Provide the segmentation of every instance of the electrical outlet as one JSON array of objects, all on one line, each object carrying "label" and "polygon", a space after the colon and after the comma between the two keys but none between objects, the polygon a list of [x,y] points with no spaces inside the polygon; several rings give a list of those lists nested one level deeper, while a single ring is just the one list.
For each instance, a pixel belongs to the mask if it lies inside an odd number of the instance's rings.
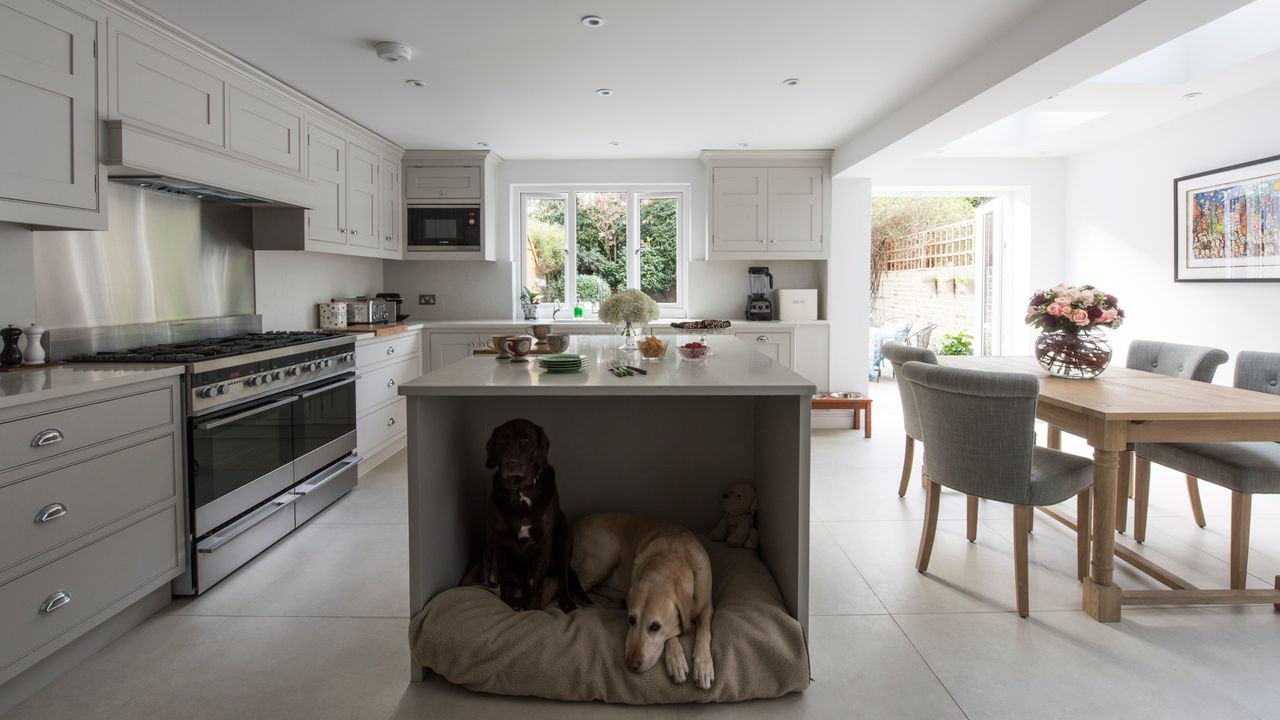
[{"label": "electrical outlet", "polygon": [[436,294],[419,294],[418,305],[436,305]]}]

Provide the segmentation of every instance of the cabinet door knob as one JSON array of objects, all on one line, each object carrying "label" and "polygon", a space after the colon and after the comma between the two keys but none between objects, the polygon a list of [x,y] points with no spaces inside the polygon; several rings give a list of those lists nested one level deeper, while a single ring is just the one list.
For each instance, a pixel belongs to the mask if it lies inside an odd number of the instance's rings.
[{"label": "cabinet door knob", "polygon": [[444,197],[446,196],[446,192],[444,191],[440,191],[439,194],[440,197]]},{"label": "cabinet door knob", "polygon": [[39,611],[42,614],[49,614],[68,604],[72,598],[65,590],[59,590],[48,597],[40,606]]},{"label": "cabinet door knob", "polygon": [[395,349],[394,346],[389,346],[387,349],[386,353],[387,355],[391,355],[395,353]]},{"label": "cabinet door knob", "polygon": [[388,420],[387,427],[393,426],[397,423],[394,417],[390,417]]},{"label": "cabinet door knob", "polygon": [[757,343],[769,343],[769,337],[765,335],[761,335],[756,338]]},{"label": "cabinet door knob", "polygon": [[769,242],[771,244],[776,244],[776,239],[770,239]]},{"label": "cabinet door knob", "polygon": [[391,378],[387,380],[386,387],[390,388],[395,386],[395,379]]},{"label": "cabinet door knob", "polygon": [[36,448],[43,447],[61,442],[64,438],[63,433],[57,429],[45,429],[36,434],[31,443],[31,447]]},{"label": "cabinet door knob", "polygon": [[37,514],[34,521],[37,524],[43,524],[66,515],[68,511],[67,507],[61,503],[56,502],[48,505],[41,509]]},{"label": "cabinet door knob", "polygon": [[352,229],[351,232],[352,235],[358,235],[358,229]]}]

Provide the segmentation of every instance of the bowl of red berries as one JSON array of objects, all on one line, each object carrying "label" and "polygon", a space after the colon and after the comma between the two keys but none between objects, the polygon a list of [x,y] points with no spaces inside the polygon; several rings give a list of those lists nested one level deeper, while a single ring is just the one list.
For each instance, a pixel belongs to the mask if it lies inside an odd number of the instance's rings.
[{"label": "bowl of red berries", "polygon": [[701,360],[706,357],[710,350],[709,346],[704,343],[698,341],[694,341],[677,346],[677,350],[680,357],[686,360]]}]

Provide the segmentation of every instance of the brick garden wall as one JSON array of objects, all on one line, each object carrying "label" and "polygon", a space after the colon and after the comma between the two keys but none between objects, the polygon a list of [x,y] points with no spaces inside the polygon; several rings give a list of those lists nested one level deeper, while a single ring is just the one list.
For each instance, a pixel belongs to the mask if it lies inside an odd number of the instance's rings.
[{"label": "brick garden wall", "polygon": [[872,325],[878,325],[890,318],[911,318],[913,332],[931,323],[937,323],[938,327],[932,333],[930,347],[936,350],[941,346],[943,335],[964,331],[972,334],[976,318],[976,302],[973,294],[961,294],[951,291],[941,290],[936,294],[922,282],[924,277],[943,275],[936,270],[921,270],[886,271],[881,278],[879,293],[873,306]]}]

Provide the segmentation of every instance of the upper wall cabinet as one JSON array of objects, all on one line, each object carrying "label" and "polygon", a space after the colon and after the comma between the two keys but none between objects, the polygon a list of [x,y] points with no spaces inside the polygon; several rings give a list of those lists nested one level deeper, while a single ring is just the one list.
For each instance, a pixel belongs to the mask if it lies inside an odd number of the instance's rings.
[{"label": "upper wall cabinet", "polygon": [[[430,261],[493,261],[496,257],[497,200],[496,195],[496,168],[503,160],[490,150],[459,151],[408,150],[403,157],[404,240],[402,253],[403,259]],[[454,229],[448,218],[432,218],[433,214],[458,206],[478,209],[481,241],[479,247],[451,247],[432,242],[432,234],[439,234],[442,226],[452,233]]]},{"label": "upper wall cabinet", "polygon": [[379,203],[379,186],[381,161],[378,155],[361,147],[354,142],[348,142],[347,180],[347,211],[348,245],[381,251],[383,241],[378,237],[380,212]]},{"label": "upper wall cabinet", "polygon": [[347,238],[346,216],[347,178],[346,168],[347,156],[347,142],[343,137],[313,123],[307,128],[308,174],[314,184],[315,198],[313,209],[309,211],[308,230],[308,240],[346,246]]},{"label": "upper wall cabinet", "polygon": [[0,0],[0,220],[55,228],[104,229],[107,223],[105,203],[99,192],[101,168],[98,126],[99,98],[102,93],[97,55],[98,42],[106,37],[104,16],[90,3],[73,0],[64,3],[47,0]]},{"label": "upper wall cabinet", "polygon": [[407,167],[405,173],[405,198],[411,201],[438,200],[468,200],[479,201],[482,196],[482,175],[481,168],[478,164],[472,165],[416,166]]},{"label": "upper wall cabinet", "polygon": [[303,173],[302,156],[303,128],[304,122],[302,110],[281,98],[275,97],[267,91],[257,89],[247,84],[231,84],[228,93],[227,112],[228,120],[227,145],[229,150],[248,159],[295,174]]},{"label": "upper wall cabinet", "polygon": [[111,70],[110,93],[112,116],[143,124],[187,139],[223,148],[225,141],[225,119],[224,104],[227,84],[216,65],[174,42],[161,37],[125,20],[113,18],[109,21],[112,53],[108,60]]},{"label": "upper wall cabinet", "polygon": [[401,229],[403,221],[403,204],[401,198],[401,166],[398,159],[381,157],[380,198],[381,213],[379,225],[383,250],[399,257],[401,249]]},{"label": "upper wall cabinet", "polygon": [[710,180],[710,203],[707,258],[744,260],[761,259],[826,259],[830,253],[828,243],[830,218],[829,153],[743,153],[706,151],[702,157],[708,165]]}]

